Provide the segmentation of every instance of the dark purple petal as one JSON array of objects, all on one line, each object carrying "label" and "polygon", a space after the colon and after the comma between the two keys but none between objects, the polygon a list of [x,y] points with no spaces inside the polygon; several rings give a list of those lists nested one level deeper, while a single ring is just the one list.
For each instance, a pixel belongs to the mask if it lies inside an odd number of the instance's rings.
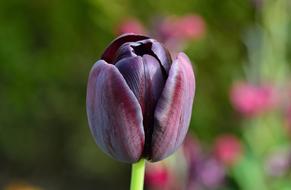
[{"label": "dark purple petal", "polygon": [[136,57],[137,56],[134,51],[133,47],[130,45],[135,42],[130,42],[132,43],[126,43],[119,47],[118,52],[117,50],[116,59],[111,63],[115,64],[119,61],[125,58],[134,57]]},{"label": "dark purple petal", "polygon": [[134,57],[125,58],[117,62],[115,66],[119,69],[120,73],[122,74],[128,85],[133,92],[137,98],[142,109],[143,117],[143,124],[145,131],[145,141],[144,156],[148,156],[150,152],[151,143],[151,139],[154,121],[154,113],[156,105],[161,94],[165,83],[165,79],[163,74],[161,66],[158,61],[152,56],[148,55],[144,55],[143,57],[138,56]]},{"label": "dark purple petal", "polygon": [[104,60],[109,63],[113,63],[116,57],[116,53],[120,46],[124,44],[124,43],[131,42],[135,42],[141,40],[148,39],[149,37],[141,35],[133,34],[124,34],[119,37],[112,42],[111,43],[106,49],[101,57]]},{"label": "dark purple petal", "polygon": [[163,68],[166,74],[168,74],[170,67],[172,62],[171,57],[167,49],[161,44],[155,40],[153,39],[147,39],[133,43],[131,43],[131,47],[133,47],[134,51],[135,54],[138,55],[142,56],[143,55],[150,55],[156,58],[159,62]]},{"label": "dark purple petal", "polygon": [[173,63],[170,69],[169,74],[165,87],[159,100],[155,112],[155,122],[153,134],[152,139],[152,153],[151,157],[152,161],[158,161],[163,159],[173,153],[182,143],[186,135],[189,125],[191,117],[192,109],[192,104],[194,99],[195,85],[195,80],[193,70],[190,62],[187,56],[183,53],[179,53],[177,59]]},{"label": "dark purple petal", "polygon": [[163,88],[164,87],[166,78],[164,78],[164,76],[162,72],[162,69],[157,59],[150,55],[144,55],[143,57],[145,72],[145,82],[146,88],[144,102],[145,100],[145,112],[143,115],[144,121],[143,121],[145,133],[146,143],[144,149],[144,155],[148,157],[150,157],[152,145],[152,136],[154,128],[154,114],[157,103],[161,95]]},{"label": "dark purple petal", "polygon": [[142,58],[139,56],[135,56],[137,57],[131,57],[123,59],[116,63],[115,67],[116,66],[126,81],[129,87],[132,91],[136,97],[141,107],[143,114],[144,112],[144,103],[145,85],[144,66]]},{"label": "dark purple petal", "polygon": [[96,142],[105,153],[118,160],[130,163],[138,161],[141,157],[145,141],[142,120],[143,120],[141,108],[136,98],[126,83],[126,82],[116,67],[102,60],[95,63],[90,73],[87,88],[87,114],[90,128]]},{"label": "dark purple petal", "polygon": [[[149,96],[145,98],[147,98],[151,100],[150,102],[157,102],[160,97],[163,90],[166,79],[166,77],[164,77],[162,73],[162,69],[157,59],[150,55],[145,55],[142,57],[144,64],[145,71],[146,87],[146,94],[150,95]],[[154,107],[156,106],[155,104]]]},{"label": "dark purple petal", "polygon": [[171,64],[172,62],[171,57],[168,51],[161,43],[157,42],[153,42],[152,46],[152,50],[153,52],[159,60],[161,64],[168,75],[169,69],[170,71]]}]

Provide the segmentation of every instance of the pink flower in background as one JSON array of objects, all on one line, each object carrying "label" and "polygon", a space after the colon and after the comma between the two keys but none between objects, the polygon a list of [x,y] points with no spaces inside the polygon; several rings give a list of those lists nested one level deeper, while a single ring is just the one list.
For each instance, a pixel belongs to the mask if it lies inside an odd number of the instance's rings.
[{"label": "pink flower in background", "polygon": [[200,38],[204,35],[205,31],[205,25],[204,21],[201,16],[195,15],[187,15],[189,16],[179,17],[168,17],[166,18],[160,23],[158,32],[161,37],[161,39],[168,40],[172,38],[181,39],[196,39]]},{"label": "pink flower in background", "polygon": [[205,31],[205,25],[204,21],[201,16],[195,15],[191,15],[183,17],[181,19],[177,21],[177,27],[178,25],[177,32],[177,37],[178,37],[186,39],[198,39],[202,37],[204,35]]},{"label": "pink flower in background", "polygon": [[161,189],[165,187],[169,186],[169,180],[170,176],[168,168],[160,162],[158,163],[154,163],[148,164],[146,165],[145,180],[145,184],[149,187],[157,189]]},{"label": "pink flower in background", "polygon": [[166,44],[168,48],[173,49],[177,49],[182,48],[179,46],[183,46],[188,40],[199,39],[205,34],[205,23],[202,17],[193,14],[182,17],[167,17],[158,22],[155,27],[154,32],[159,40],[160,40]]},{"label": "pink flower in background", "polygon": [[[166,161],[168,160],[164,160],[159,162],[153,163],[149,163],[146,165],[145,176],[145,184],[148,190],[179,190],[184,188],[181,188],[181,181],[179,181],[179,177],[177,173],[179,173],[176,168],[172,165],[173,163]],[[179,166],[180,162],[175,164]]]},{"label": "pink flower in background", "polygon": [[231,102],[233,106],[237,111],[246,116],[253,116],[263,112],[272,108],[276,105],[277,101],[277,99],[275,91],[273,87],[269,85],[263,86],[257,86],[244,82],[238,82],[233,85],[233,86],[230,93]]},{"label": "pink flower in background", "polygon": [[218,137],[215,142],[214,149],[215,157],[216,155],[217,159],[226,165],[230,166],[236,163],[242,154],[242,148],[240,140],[236,137],[230,134],[225,134]]},{"label": "pink flower in background", "polygon": [[146,34],[147,33],[142,23],[139,21],[135,19],[128,19],[123,21],[119,24],[121,25],[118,25],[117,30],[117,35],[119,35],[127,33],[144,34]]},{"label": "pink flower in background", "polygon": [[171,16],[164,17],[153,20],[155,24],[147,31],[146,28],[138,19],[133,18],[129,18],[124,20],[119,24],[115,30],[117,35],[128,33],[143,34],[150,34],[160,41],[164,43],[169,50],[175,51],[184,49],[187,44],[192,40],[199,39],[203,37],[206,29],[204,20],[201,16],[194,14],[190,14],[188,15],[179,17]]}]

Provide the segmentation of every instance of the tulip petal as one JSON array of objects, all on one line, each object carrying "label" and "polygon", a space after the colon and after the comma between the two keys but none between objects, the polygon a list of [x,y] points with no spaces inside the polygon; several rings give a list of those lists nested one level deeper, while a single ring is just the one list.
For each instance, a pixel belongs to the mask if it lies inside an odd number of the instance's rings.
[{"label": "tulip petal", "polygon": [[172,62],[170,54],[166,48],[160,43],[157,41],[153,39],[147,39],[134,43],[130,44],[133,48],[136,55],[140,55],[141,56],[146,54],[151,55],[157,59],[161,65],[164,70],[166,74],[168,74],[170,67],[170,66]]},{"label": "tulip petal", "polygon": [[116,54],[116,58],[113,63],[114,64],[118,64],[116,63],[123,59],[126,58],[134,57],[138,56],[134,53],[134,50],[132,46],[130,45],[135,42],[130,42],[132,43],[126,43],[119,47],[119,49],[118,49]]},{"label": "tulip petal", "polygon": [[182,143],[186,135],[190,122],[192,110],[192,104],[194,99],[195,87],[195,80],[193,70],[190,62],[187,56],[183,53],[179,53],[177,59],[173,63],[170,69],[169,74],[165,87],[159,100],[155,112],[155,121],[153,134],[152,139],[152,144],[151,161],[158,161],[163,159],[174,152]]},{"label": "tulip petal", "polygon": [[131,89],[138,101],[143,113],[144,113],[144,103],[145,85],[144,66],[142,58],[139,56],[135,56],[137,57],[129,57],[121,60],[117,62],[115,66],[116,66],[126,81],[130,89]]},{"label": "tulip petal", "polygon": [[136,98],[119,71],[114,65],[109,64],[102,60],[99,60],[93,67],[90,73],[88,82],[87,93],[87,114],[90,128],[96,142],[103,151],[112,157],[120,161],[131,163],[138,161],[142,154],[145,140],[143,126],[142,122],[143,120],[141,108]]},{"label": "tulip petal", "polygon": [[160,43],[156,41],[154,43],[153,41],[152,47],[152,51],[156,56],[160,62],[166,73],[168,74],[169,70],[171,66],[170,64],[172,63],[171,57],[170,54],[166,48]]},{"label": "tulip petal", "polygon": [[133,34],[124,34],[119,37],[112,42],[111,43],[106,49],[103,54],[101,58],[107,62],[109,63],[113,63],[116,57],[116,52],[118,51],[119,47],[125,43],[130,42],[135,42],[141,40],[148,39],[149,37],[141,35]]},{"label": "tulip petal", "polygon": [[149,157],[150,157],[151,150],[152,146],[152,136],[154,128],[154,114],[157,103],[160,97],[164,87],[166,78],[164,78],[162,71],[162,67],[157,59],[150,55],[143,55],[143,59],[145,71],[145,79],[146,83],[145,98],[144,97],[145,103],[145,110],[146,110],[143,116],[144,120],[143,122],[144,126],[145,135],[145,139],[144,156]]},{"label": "tulip petal", "polygon": [[137,98],[142,109],[143,117],[143,123],[145,135],[145,139],[144,156],[147,156],[149,154],[151,147],[151,138],[153,129],[154,119],[154,113],[157,102],[162,92],[165,83],[165,79],[163,75],[161,66],[157,59],[150,55],[143,55],[143,57],[138,56],[125,58],[117,62],[115,66],[117,67],[131,89]]}]

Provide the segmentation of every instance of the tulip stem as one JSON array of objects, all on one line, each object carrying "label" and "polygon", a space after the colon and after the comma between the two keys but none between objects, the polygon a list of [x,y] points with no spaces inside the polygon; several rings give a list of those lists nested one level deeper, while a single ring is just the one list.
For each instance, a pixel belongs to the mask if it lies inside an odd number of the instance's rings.
[{"label": "tulip stem", "polygon": [[145,159],[141,159],[136,163],[132,164],[132,172],[131,181],[130,190],[143,190],[144,181],[145,165]]}]

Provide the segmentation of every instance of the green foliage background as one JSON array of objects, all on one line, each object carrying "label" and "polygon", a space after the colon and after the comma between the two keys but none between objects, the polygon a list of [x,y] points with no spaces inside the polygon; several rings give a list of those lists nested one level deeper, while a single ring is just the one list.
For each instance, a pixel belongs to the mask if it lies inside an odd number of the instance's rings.
[{"label": "green foliage background", "polygon": [[205,20],[207,28],[207,33],[203,39],[192,43],[186,52],[194,63],[197,81],[197,90],[190,131],[206,144],[210,144],[216,135],[225,131],[237,132],[239,125],[237,118],[229,104],[229,89],[233,79],[243,75],[243,62],[246,58],[246,49],[242,41],[242,36],[247,29],[254,24],[256,16],[255,8],[249,0],[205,0],[201,1],[193,0],[176,1],[170,0],[151,0],[145,1],[123,0],[49,0],[5,0],[0,2],[0,186],[17,179],[31,181],[51,189],[111,189],[116,186],[126,190],[129,184],[130,166],[113,161],[105,155],[96,147],[88,128],[85,107],[86,86],[89,70],[107,45],[115,36],[115,28],[120,21],[127,17],[134,17],[141,20],[145,25],[150,25],[153,18],[160,15],[182,15],[194,13],[200,14]]}]

